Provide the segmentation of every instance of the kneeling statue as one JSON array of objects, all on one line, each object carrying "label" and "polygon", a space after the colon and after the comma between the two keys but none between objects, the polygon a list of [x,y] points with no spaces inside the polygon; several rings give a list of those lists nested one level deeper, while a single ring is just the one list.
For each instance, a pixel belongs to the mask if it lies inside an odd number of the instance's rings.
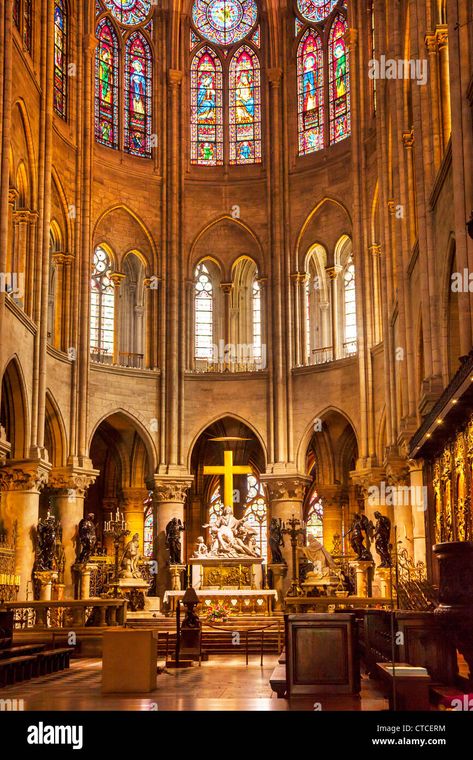
[{"label": "kneeling statue", "polygon": [[136,532],[126,546],[121,562],[121,567],[120,578],[142,578],[138,565],[139,555],[139,534]]}]

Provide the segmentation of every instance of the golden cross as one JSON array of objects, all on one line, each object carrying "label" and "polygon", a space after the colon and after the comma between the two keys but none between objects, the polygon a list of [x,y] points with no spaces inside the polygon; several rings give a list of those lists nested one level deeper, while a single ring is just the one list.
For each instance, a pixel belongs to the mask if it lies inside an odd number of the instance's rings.
[{"label": "golden cross", "polygon": [[224,466],[204,466],[203,473],[206,475],[215,474],[224,475],[224,495],[223,502],[225,507],[230,506],[233,510],[233,474],[251,474],[252,471],[250,467],[246,466],[233,466],[233,452],[230,450],[224,450]]}]

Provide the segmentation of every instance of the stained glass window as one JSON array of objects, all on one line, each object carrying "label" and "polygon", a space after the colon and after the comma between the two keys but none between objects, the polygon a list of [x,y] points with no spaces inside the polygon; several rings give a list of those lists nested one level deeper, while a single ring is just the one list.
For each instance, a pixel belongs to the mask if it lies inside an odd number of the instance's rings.
[{"label": "stained glass window", "polygon": [[253,475],[249,475],[247,481],[248,489],[246,502],[243,517],[248,525],[253,529],[254,533],[250,538],[249,542],[263,559],[263,563],[267,561],[267,505],[263,487],[259,480]]},{"label": "stained glass window", "polygon": [[91,279],[90,343],[91,356],[96,362],[109,363],[113,362],[114,336],[114,287],[111,278],[111,262],[107,251],[99,245],[94,252],[94,268]]},{"label": "stained glass window", "polygon": [[67,16],[64,0],[55,0],[54,15],[54,108],[57,114],[65,120],[67,111]]},{"label": "stained glass window", "polygon": [[98,142],[112,148],[118,148],[118,45],[116,33],[107,19],[102,19],[97,28],[97,34],[98,44],[96,50],[95,77],[95,135]]},{"label": "stained glass window", "polygon": [[31,53],[32,49],[32,0],[23,0],[23,41],[25,46],[27,50]]},{"label": "stained glass window", "polygon": [[260,95],[260,70],[257,56],[250,47],[243,45],[236,52],[231,60],[229,72],[229,122],[230,164],[244,164],[259,163],[261,159],[261,118]]},{"label": "stained glass window", "polygon": [[351,255],[348,260],[343,274],[344,296],[344,343],[345,353],[349,355],[356,352],[357,331],[356,322],[355,266]]},{"label": "stained glass window", "polygon": [[298,48],[297,65],[298,101],[299,154],[302,155],[322,149],[324,145],[324,77],[322,44],[319,36],[314,30],[309,28],[302,37]]},{"label": "stained glass window", "polygon": [[223,118],[222,95],[222,67],[219,58],[209,47],[204,47],[198,51],[192,62],[191,71],[191,162],[203,165],[219,165],[223,163]]},{"label": "stained glass window", "polygon": [[151,8],[151,2],[148,0],[103,0],[104,3],[111,12],[114,17],[121,23],[128,26],[133,26],[141,23],[147,19]]},{"label": "stained glass window", "polygon": [[195,358],[211,360],[213,356],[213,288],[209,272],[203,261],[197,268],[195,272],[195,277],[196,281],[195,288]]},{"label": "stained glass window", "polygon": [[125,124],[124,147],[127,152],[137,156],[146,157],[151,157],[152,94],[152,57],[149,45],[144,36],[139,32],[135,32],[129,38],[126,45],[125,68]]},{"label": "stained glass window", "polygon": [[202,36],[212,42],[223,45],[228,45],[236,43],[243,39],[255,26],[258,14],[256,0],[195,0],[192,11],[192,19],[195,26]]},{"label": "stained glass window", "polygon": [[307,538],[310,534],[312,536],[322,543],[323,543],[323,507],[322,502],[316,490],[314,490],[311,496],[306,524],[306,528]]},{"label": "stained glass window", "polygon": [[320,22],[327,18],[339,0],[297,0],[297,7],[302,16],[307,20],[311,22]]},{"label": "stained glass window", "polygon": [[262,339],[261,316],[261,287],[256,277],[253,283],[253,321],[252,325],[253,331],[253,357],[257,363],[261,364],[263,358],[262,355]]},{"label": "stained glass window", "polygon": [[336,16],[331,29],[329,40],[329,92],[330,108],[329,112],[330,128],[330,143],[335,143],[346,138],[350,133],[350,100],[349,77],[349,59],[347,47],[344,37],[347,27],[345,19],[341,16]]},{"label": "stained glass window", "polygon": [[144,539],[143,544],[145,558],[149,559],[153,559],[154,538],[153,536],[154,528],[153,507],[151,495],[145,502],[144,525]]}]

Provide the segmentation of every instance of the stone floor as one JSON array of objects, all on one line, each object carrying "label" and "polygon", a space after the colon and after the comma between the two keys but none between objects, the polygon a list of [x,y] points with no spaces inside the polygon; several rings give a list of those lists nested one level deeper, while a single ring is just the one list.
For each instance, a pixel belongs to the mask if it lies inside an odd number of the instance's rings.
[{"label": "stone floor", "polygon": [[267,656],[261,669],[259,657],[251,657],[248,667],[241,657],[218,655],[199,666],[196,662],[192,668],[163,672],[158,676],[156,690],[148,694],[131,694],[101,695],[101,659],[72,660],[70,670],[4,688],[0,692],[0,699],[24,699],[24,710],[69,711],[92,710],[166,711],[185,710],[242,710],[259,711],[282,710],[314,710],[314,701],[320,703],[322,710],[387,710],[387,701],[382,696],[375,683],[366,678],[362,679],[361,698],[342,695],[300,699],[290,703],[284,699],[278,699],[271,691],[268,681],[277,662],[277,657]]}]

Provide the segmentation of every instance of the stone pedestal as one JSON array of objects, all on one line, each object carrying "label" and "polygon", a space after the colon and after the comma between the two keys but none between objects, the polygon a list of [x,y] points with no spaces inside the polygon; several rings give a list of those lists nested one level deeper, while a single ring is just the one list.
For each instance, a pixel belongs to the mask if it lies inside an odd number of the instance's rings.
[{"label": "stone pedestal", "polygon": [[369,588],[368,576],[370,568],[373,567],[373,563],[369,561],[361,561],[355,560],[349,564],[355,568],[356,578],[356,595],[359,597],[367,597]]},{"label": "stone pedestal", "polygon": [[96,565],[88,563],[83,565],[74,564],[73,569],[77,574],[79,578],[78,588],[79,594],[79,598],[82,600],[90,598],[90,585],[91,573],[99,568]]},{"label": "stone pedestal", "polygon": [[[166,544],[166,526],[173,517],[180,519],[184,524],[184,505],[187,491],[192,483],[192,478],[179,478],[168,476],[155,476],[155,480],[153,497],[156,507],[156,536],[158,565],[157,588],[158,596],[162,599],[166,590],[170,588],[171,580],[169,567],[169,554]],[[180,539],[184,541],[184,533]]]},{"label": "stone pedestal", "polygon": [[58,574],[54,571],[39,571],[34,573],[34,578],[39,584],[39,597],[40,601],[52,601],[52,586],[53,582],[57,580]]},{"label": "stone pedestal", "polygon": [[270,564],[269,567],[272,572],[273,588],[277,594],[277,598],[275,602],[274,609],[276,611],[282,611],[284,604],[284,583],[288,570],[287,565],[278,563],[279,564]]},{"label": "stone pedestal", "polygon": [[182,590],[182,586],[181,581],[182,573],[185,569],[185,565],[180,565],[174,564],[176,565],[170,565],[169,569],[171,578],[171,590],[179,591]]},{"label": "stone pedestal", "polygon": [[380,590],[380,596],[385,597],[383,598],[391,599],[392,593],[392,582],[393,570],[390,568],[377,568],[375,573],[375,577],[378,581],[379,586]]}]

